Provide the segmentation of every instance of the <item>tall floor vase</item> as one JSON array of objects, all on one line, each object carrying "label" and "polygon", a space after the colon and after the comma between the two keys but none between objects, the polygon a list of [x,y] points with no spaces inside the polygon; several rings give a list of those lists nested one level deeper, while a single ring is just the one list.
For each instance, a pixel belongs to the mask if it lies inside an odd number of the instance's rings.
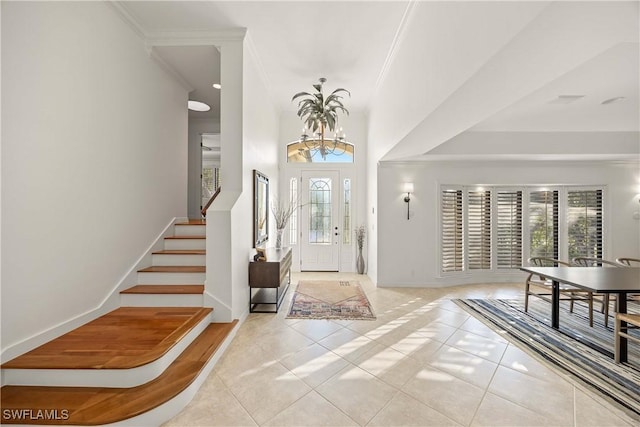
[{"label": "tall floor vase", "polygon": [[358,249],[358,253],[356,261],[357,274],[364,274],[365,266],[364,258],[363,257],[362,253],[362,249],[360,246]]}]

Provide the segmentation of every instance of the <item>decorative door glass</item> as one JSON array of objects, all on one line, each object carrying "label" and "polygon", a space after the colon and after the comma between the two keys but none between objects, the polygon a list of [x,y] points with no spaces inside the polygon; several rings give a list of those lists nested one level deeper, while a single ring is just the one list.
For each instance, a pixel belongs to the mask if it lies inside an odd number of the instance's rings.
[{"label": "decorative door glass", "polygon": [[309,243],[314,244],[332,244],[331,228],[332,224],[332,208],[331,187],[332,183],[330,178],[311,178],[309,184]]}]

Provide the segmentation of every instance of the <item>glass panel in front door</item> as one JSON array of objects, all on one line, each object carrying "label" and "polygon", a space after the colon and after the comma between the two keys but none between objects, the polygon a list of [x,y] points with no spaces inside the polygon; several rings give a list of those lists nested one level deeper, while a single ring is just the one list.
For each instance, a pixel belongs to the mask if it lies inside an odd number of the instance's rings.
[{"label": "glass panel in front door", "polygon": [[309,182],[309,244],[332,244],[332,236],[331,229],[332,223],[331,182],[331,178],[311,178]]}]

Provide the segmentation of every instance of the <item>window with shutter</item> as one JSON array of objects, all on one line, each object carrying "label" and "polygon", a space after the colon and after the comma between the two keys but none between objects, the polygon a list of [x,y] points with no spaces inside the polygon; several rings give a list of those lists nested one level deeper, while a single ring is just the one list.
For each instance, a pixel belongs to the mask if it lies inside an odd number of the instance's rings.
[{"label": "window with shutter", "polygon": [[443,189],[441,193],[441,264],[443,272],[463,271],[463,195],[462,190]]},{"label": "window with shutter", "polygon": [[602,207],[602,190],[569,190],[567,194],[567,205],[568,241],[569,259],[576,257],[588,257],[603,258],[603,252]]},{"label": "window with shutter", "polygon": [[497,191],[497,225],[496,235],[497,268],[517,268],[522,267],[522,191],[518,190],[506,191]]},{"label": "window with shutter", "polygon": [[481,191],[468,191],[467,232],[467,256],[469,270],[486,269],[491,269],[491,191],[487,190]]},{"label": "window with shutter", "polygon": [[529,198],[529,223],[530,245],[530,257],[545,257],[558,259],[559,250],[558,243],[558,191],[531,191]]},{"label": "window with shutter", "polygon": [[522,266],[526,256],[569,260],[578,256],[602,258],[604,254],[603,205],[603,188],[568,186],[557,186],[542,190],[534,189],[527,192],[526,186],[518,187],[483,186],[481,190],[451,185],[441,186],[441,239],[440,243],[442,272],[454,272],[488,270],[494,271],[516,269]]}]

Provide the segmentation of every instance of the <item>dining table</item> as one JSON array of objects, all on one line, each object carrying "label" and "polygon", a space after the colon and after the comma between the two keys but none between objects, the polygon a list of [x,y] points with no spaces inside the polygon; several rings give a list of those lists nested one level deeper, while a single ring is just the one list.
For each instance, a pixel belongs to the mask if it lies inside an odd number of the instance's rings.
[{"label": "dining table", "polygon": [[[544,277],[552,282],[551,308],[551,326],[559,330],[560,298],[560,283],[565,284],[598,294],[616,294],[616,312],[621,313],[627,313],[627,295],[640,293],[640,267],[540,267],[532,266],[530,267],[520,267],[522,271]],[[627,340],[624,336],[617,340],[618,347],[616,350],[620,356],[620,362],[627,362]],[[627,327],[626,322],[621,322],[621,328]]]}]

